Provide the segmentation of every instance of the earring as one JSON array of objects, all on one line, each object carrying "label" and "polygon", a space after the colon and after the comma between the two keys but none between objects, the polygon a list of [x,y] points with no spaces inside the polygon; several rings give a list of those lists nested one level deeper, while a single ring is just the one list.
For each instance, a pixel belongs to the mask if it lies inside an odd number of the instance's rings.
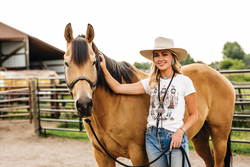
[{"label": "earring", "polygon": [[171,63],[173,66],[175,62],[173,59]]}]

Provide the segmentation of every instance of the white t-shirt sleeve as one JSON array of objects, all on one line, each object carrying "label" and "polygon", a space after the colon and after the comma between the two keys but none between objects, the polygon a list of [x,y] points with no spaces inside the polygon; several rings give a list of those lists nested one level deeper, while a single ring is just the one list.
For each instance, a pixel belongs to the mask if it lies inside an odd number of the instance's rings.
[{"label": "white t-shirt sleeve", "polygon": [[193,84],[192,80],[191,79],[187,77],[186,79],[185,86],[185,90],[184,97],[186,97],[186,96],[195,92],[196,92],[194,87]]},{"label": "white t-shirt sleeve", "polygon": [[151,90],[149,86],[149,83],[150,79],[149,78],[141,80],[143,86],[146,93],[150,95],[151,95]]}]

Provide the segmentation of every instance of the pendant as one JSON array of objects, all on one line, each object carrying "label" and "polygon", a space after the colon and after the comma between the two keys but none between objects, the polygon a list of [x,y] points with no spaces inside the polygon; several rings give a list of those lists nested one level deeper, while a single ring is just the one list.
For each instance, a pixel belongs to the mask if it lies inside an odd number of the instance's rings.
[{"label": "pendant", "polygon": [[158,113],[161,114],[163,113],[163,108],[161,107],[160,106],[157,110]]},{"label": "pendant", "polygon": [[166,77],[162,78],[166,80],[168,77],[164,76]]}]

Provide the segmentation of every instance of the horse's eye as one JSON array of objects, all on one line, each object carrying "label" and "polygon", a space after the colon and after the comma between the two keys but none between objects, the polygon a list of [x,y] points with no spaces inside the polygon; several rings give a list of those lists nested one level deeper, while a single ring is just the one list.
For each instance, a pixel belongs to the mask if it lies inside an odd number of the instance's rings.
[{"label": "horse's eye", "polygon": [[93,63],[93,67],[96,63],[96,62],[95,60]]},{"label": "horse's eye", "polygon": [[66,61],[65,64],[68,68],[69,66],[67,62]]}]

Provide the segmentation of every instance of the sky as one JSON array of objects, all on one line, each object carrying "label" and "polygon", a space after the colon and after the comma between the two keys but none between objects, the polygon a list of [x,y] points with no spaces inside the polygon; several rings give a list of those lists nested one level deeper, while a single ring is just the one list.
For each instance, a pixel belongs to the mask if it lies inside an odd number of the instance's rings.
[{"label": "sky", "polygon": [[140,50],[149,49],[153,49],[155,38],[160,36],[173,39],[175,47],[186,49],[190,55],[196,61],[202,61],[207,64],[213,62],[222,60],[222,53],[223,47],[226,42],[238,42],[246,54],[250,54],[250,8],[250,1],[246,0],[161,0],[72,0],[70,1],[62,0],[0,0],[0,22],[1,22],[52,45],[66,52],[66,42],[64,38],[64,31],[67,24],[71,23],[74,37],[80,34],[86,34],[88,22],[94,27],[95,35],[94,41],[100,51],[112,59],[119,61],[126,61],[133,64],[135,62],[147,62],[150,61],[140,55]]}]

